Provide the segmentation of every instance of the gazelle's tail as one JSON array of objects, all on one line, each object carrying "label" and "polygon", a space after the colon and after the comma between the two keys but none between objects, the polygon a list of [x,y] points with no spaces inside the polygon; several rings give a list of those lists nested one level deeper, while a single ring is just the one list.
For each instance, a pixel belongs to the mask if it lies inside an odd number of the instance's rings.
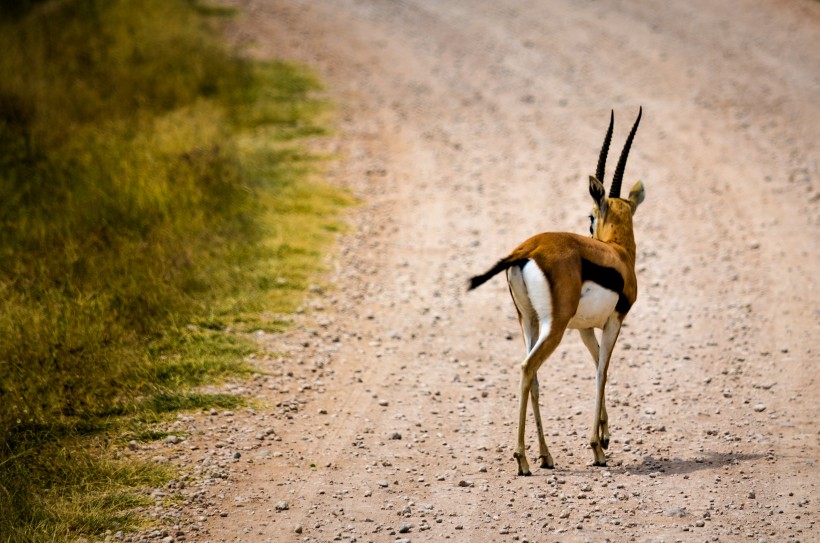
[{"label": "gazelle's tail", "polygon": [[510,255],[502,259],[492,268],[483,274],[472,277],[469,281],[468,287],[468,291],[472,290],[483,284],[497,274],[508,269],[509,268],[520,263],[520,260],[514,258]]}]

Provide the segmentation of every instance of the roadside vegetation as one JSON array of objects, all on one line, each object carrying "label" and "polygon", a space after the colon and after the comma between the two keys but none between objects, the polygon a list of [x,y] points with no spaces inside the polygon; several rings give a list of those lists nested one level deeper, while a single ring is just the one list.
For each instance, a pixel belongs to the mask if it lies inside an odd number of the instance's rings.
[{"label": "roadside vegetation", "polygon": [[282,330],[320,263],[321,252],[339,227],[338,210],[351,202],[347,195],[315,180],[322,160],[300,147],[300,139],[325,133],[327,104],[312,97],[320,85],[306,69],[279,62],[251,62],[229,51],[222,43],[217,26],[231,11],[190,0],[33,0],[0,4],[0,232],[0,541],[65,541],[133,527],[144,521],[132,509],[151,502],[139,490],[174,477],[168,468],[120,459],[117,452],[127,440],[163,438],[149,426],[177,410],[238,407],[242,398],[197,393],[197,386],[253,372],[245,360],[257,348],[248,334],[257,330]]}]

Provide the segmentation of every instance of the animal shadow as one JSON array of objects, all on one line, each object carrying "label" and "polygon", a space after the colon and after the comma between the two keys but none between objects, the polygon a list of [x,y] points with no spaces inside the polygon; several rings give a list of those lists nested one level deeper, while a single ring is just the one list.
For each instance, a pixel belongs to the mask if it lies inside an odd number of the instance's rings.
[{"label": "animal shadow", "polygon": [[703,470],[708,470],[720,467],[746,462],[753,462],[765,458],[767,454],[761,453],[738,453],[709,451],[704,453],[695,454],[692,458],[684,459],[677,457],[670,459],[659,459],[649,455],[643,457],[639,463],[633,464],[623,464],[621,468],[636,474],[646,474],[653,473],[657,476],[687,474]]}]

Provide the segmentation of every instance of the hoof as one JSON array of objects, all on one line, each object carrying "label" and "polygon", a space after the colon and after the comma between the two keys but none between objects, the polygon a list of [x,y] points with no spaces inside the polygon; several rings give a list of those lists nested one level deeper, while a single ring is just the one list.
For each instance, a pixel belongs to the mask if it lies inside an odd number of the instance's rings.
[{"label": "hoof", "polygon": [[528,463],[524,455],[516,452],[513,456],[516,461],[518,465],[518,476],[530,476],[531,474]]},{"label": "hoof", "polygon": [[609,438],[602,438],[601,441],[601,446],[604,450],[608,449],[609,443],[610,442]]},{"label": "hoof", "polygon": [[542,469],[553,469],[554,467],[554,463],[551,458],[548,458],[544,456],[540,456],[539,459],[541,460],[540,467]]},{"label": "hoof", "polygon": [[602,461],[593,461],[593,466],[602,467],[606,467],[607,465],[606,459]]}]

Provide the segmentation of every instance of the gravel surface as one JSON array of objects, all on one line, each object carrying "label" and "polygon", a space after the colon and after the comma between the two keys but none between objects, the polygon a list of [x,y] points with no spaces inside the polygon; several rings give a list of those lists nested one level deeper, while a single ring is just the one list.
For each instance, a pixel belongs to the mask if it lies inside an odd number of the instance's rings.
[{"label": "gravel surface", "polygon": [[[229,27],[229,37],[256,56],[290,58],[316,66],[338,108],[338,133],[315,143],[318,151],[336,155],[326,175],[363,198],[329,263],[328,288],[315,287],[290,333],[257,336],[265,355],[255,359],[260,375],[225,388],[255,399],[254,408],[181,415],[165,429],[179,437],[149,444],[130,443],[125,453],[182,466],[187,477],[153,492],[158,506],[148,511],[163,528],[135,536],[112,534],[111,539],[202,542],[603,541],[818,541],[818,388],[815,369],[819,349],[818,238],[820,223],[820,54],[820,3],[808,1],[660,2],[540,1],[232,0],[243,12]],[[556,468],[517,478],[514,452],[519,363],[525,355],[512,303],[502,277],[467,295],[464,283],[532,234],[555,229],[586,233],[590,206],[586,178],[593,171],[611,107],[615,109],[614,151],[618,152],[640,104],[645,110],[623,183],[644,180],[648,197],[635,217],[640,293],[614,352],[607,392],[612,437],[608,468],[593,467],[587,441],[594,400],[594,369],[577,334],[571,333],[539,372],[545,430]],[[528,425],[529,459],[538,455],[534,425]]]}]

